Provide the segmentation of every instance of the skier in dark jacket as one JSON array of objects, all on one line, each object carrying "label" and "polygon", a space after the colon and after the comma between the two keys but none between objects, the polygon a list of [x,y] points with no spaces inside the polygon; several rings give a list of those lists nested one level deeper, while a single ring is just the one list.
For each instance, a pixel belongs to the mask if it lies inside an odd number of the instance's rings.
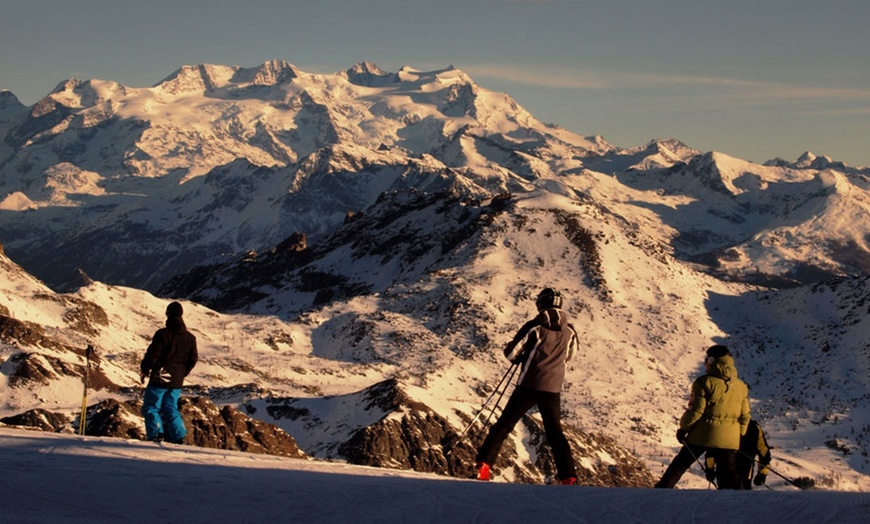
[{"label": "skier in dark jacket", "polygon": [[185,377],[189,374],[197,362],[198,356],[195,336],[188,331],[182,318],[183,308],[179,302],[171,302],[166,309],[166,327],[159,329],[154,335],[140,366],[142,383],[149,377],[143,400],[142,414],[145,420],[146,438],[153,441],[167,441],[173,443],[182,443],[187,433],[178,408],[178,403]]},{"label": "skier in dark jacket", "polygon": [[[769,471],[769,465],[772,460],[770,449],[763,431],[758,422],[753,419],[749,422],[746,434],[741,437],[740,444],[735,461],[739,479],[742,489],[752,490],[754,468],[757,455],[760,468],[754,479],[754,485],[760,486],[765,484]],[[706,460],[706,471],[708,480],[713,481],[716,477],[716,458],[708,454]]]},{"label": "skier in dark jacket", "polygon": [[547,441],[552,450],[559,480],[564,484],[576,484],[575,465],[568,442],[563,433],[561,422],[561,406],[560,395],[565,372],[565,362],[571,358],[578,345],[576,333],[561,309],[563,296],[557,291],[547,287],[537,296],[536,304],[539,314],[523,326],[504,350],[505,355],[513,364],[522,363],[522,371],[516,387],[501,415],[489,432],[478,452],[476,462],[479,480],[491,480],[491,469],[505,440],[517,423],[530,408],[537,405],[542,418]]},{"label": "skier in dark jacket", "polygon": [[673,488],[685,472],[705,453],[714,457],[717,464],[718,489],[741,489],[736,468],[736,456],[741,436],[746,433],[750,418],[750,410],[748,398],[748,386],[740,380],[732,357],[727,347],[720,345],[708,347],[705,363],[707,373],[693,381],[690,403],[680,420],[680,426],[677,432],[677,441],[683,445],[655,487],[660,488]]}]

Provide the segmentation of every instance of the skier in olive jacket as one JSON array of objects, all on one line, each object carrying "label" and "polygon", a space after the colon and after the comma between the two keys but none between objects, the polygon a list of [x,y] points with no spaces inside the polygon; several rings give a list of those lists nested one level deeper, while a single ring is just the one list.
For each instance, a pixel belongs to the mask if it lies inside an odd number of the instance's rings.
[{"label": "skier in olive jacket", "polygon": [[166,327],[158,330],[154,335],[140,366],[142,383],[146,377],[150,377],[144,396],[142,411],[145,421],[147,440],[160,441],[165,440],[172,443],[182,443],[187,432],[178,409],[178,403],[185,377],[189,374],[197,362],[198,356],[195,336],[188,331],[182,318],[183,310],[180,303],[172,302],[166,308]]},{"label": "skier in olive jacket", "polygon": [[[563,296],[553,288],[545,288],[537,297],[536,304],[539,314],[524,325],[504,350],[505,356],[514,364],[522,364],[522,372],[516,387],[501,415],[491,429],[480,448],[476,458],[476,466],[479,480],[491,480],[491,467],[498,455],[504,441],[525,413],[537,404],[544,426],[546,439],[552,451],[559,479],[562,484],[576,484],[575,465],[568,442],[564,435],[561,424],[561,391],[565,373],[565,362],[570,359],[576,350],[578,344],[576,332],[561,309]],[[525,339],[521,347],[516,347]]]},{"label": "skier in olive jacket", "polygon": [[738,377],[733,358],[726,346],[714,345],[708,349],[705,361],[707,373],[694,381],[689,406],[681,418],[676,438],[683,446],[655,487],[660,488],[673,488],[685,472],[705,453],[714,458],[717,465],[717,480],[719,489],[741,489],[736,467],[736,452],[739,448],[741,436],[746,433],[750,418],[748,387]]}]

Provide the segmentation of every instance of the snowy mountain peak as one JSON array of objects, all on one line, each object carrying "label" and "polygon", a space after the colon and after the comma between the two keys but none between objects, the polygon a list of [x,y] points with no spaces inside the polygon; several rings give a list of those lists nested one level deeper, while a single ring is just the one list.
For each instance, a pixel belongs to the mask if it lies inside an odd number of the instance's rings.
[{"label": "snowy mountain peak", "polygon": [[439,84],[447,84],[456,82],[467,83],[473,83],[470,77],[460,70],[451,65],[441,69],[426,71],[415,69],[406,65],[401,68],[397,74],[400,80],[417,83],[421,85],[425,85],[434,83]]},{"label": "snowy mountain peak", "polygon": [[356,64],[352,67],[338,74],[347,79],[350,83],[361,86],[374,87],[383,87],[400,81],[397,74],[383,71],[378,66],[371,62],[364,61]]},{"label": "snowy mountain peak", "polygon": [[25,107],[19,100],[11,91],[7,90],[0,90],[0,112],[4,112],[10,110],[21,109]]},{"label": "snowy mountain peak", "polygon": [[865,177],[870,175],[870,168],[864,167],[852,167],[847,165],[841,161],[836,161],[826,155],[818,156],[808,151],[800,156],[795,162],[790,162],[781,158],[776,158],[768,161],[763,165],[778,167],[787,167],[795,169],[801,169],[824,170],[833,169],[848,174],[852,174]]},{"label": "snowy mountain peak", "polygon": [[809,151],[805,151],[797,160],[797,163],[800,164],[808,165],[815,161],[817,157],[816,155]]},{"label": "snowy mountain peak", "polygon": [[[252,70],[241,69],[233,80],[240,83],[245,80],[254,85],[272,86],[282,84],[300,76],[300,71],[293,65],[288,62],[281,60],[271,60]],[[246,74],[249,70],[253,73],[248,81]]]},{"label": "snowy mountain peak", "polygon": [[45,108],[60,106],[73,110],[86,110],[110,100],[127,96],[127,88],[116,82],[96,79],[82,80],[71,78],[58,84],[50,94],[37,103],[34,109],[34,116],[40,116],[46,113]]},{"label": "snowy mountain peak", "polygon": [[671,157],[676,161],[683,161],[690,157],[695,156],[700,154],[700,152],[681,141],[676,139],[671,138],[669,139],[653,139],[645,146],[648,150],[657,152]]},{"label": "snowy mountain peak", "polygon": [[388,74],[379,68],[375,63],[367,61],[363,61],[356,64],[352,67],[347,70],[347,72],[358,73],[366,73],[381,76]]},{"label": "snowy mountain peak", "polygon": [[174,95],[202,93],[213,91],[222,85],[228,83],[235,73],[237,68],[208,64],[186,65],[177,70],[153,87],[167,94]]}]

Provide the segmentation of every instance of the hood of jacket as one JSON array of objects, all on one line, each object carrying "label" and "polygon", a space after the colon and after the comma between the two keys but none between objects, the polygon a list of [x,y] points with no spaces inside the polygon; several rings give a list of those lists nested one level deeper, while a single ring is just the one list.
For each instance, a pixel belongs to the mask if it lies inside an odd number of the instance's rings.
[{"label": "hood of jacket", "polygon": [[734,358],[728,354],[717,359],[709,366],[708,373],[713,376],[729,381],[738,377],[738,373],[734,363]]}]

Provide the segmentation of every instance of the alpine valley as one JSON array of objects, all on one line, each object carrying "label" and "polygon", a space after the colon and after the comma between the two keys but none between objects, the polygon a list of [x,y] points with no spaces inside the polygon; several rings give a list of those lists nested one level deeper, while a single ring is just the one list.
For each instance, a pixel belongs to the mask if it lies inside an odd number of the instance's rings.
[{"label": "alpine valley", "polygon": [[[534,298],[544,286],[560,289],[581,340],[581,351],[568,365],[562,412],[583,485],[651,486],[677,451],[674,433],[708,345],[727,343],[750,390],[753,414],[767,432],[778,474],[826,489],[870,492],[870,170],[812,154],[758,164],[662,138],[629,150],[537,120],[508,95],[487,90],[458,69],[385,71],[365,62],[335,74],[310,74],[278,59],[253,68],[208,65],[184,66],[153,87],[137,88],[103,80],[67,80],[33,106],[25,106],[9,91],[0,94],[0,423],[70,433],[78,431],[85,371],[89,379],[87,434],[144,439],[138,364],[169,300],[182,300],[187,324],[198,338],[200,361],[188,379],[182,405],[193,445],[468,477],[488,409],[460,442],[456,441],[509,368],[501,349],[535,312]],[[498,481],[545,483],[554,470],[537,413],[530,413],[511,436],[494,470]],[[680,485],[707,486],[698,467]],[[85,347],[96,348],[88,368]],[[769,486],[789,486],[771,475]]]}]

